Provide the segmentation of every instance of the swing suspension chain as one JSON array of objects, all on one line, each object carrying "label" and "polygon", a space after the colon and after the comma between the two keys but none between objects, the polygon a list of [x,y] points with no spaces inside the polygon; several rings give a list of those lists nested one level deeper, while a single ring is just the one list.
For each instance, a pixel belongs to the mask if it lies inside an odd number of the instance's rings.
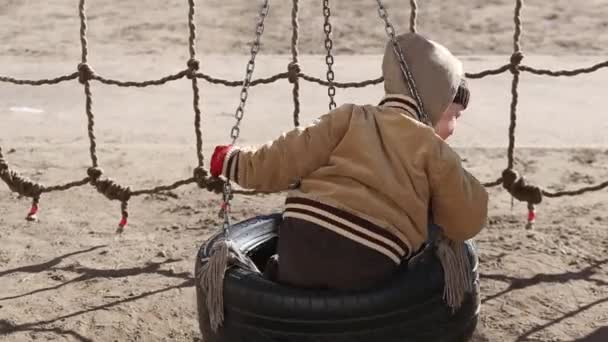
[{"label": "swing suspension chain", "polygon": [[[0,178],[13,191],[32,199],[32,208],[28,218],[37,212],[41,194],[66,190],[86,185],[93,181],[96,185],[97,190],[110,199],[117,199],[124,203],[121,208],[126,219],[126,202],[129,197],[161,193],[173,190],[185,185],[196,183],[201,187],[213,192],[223,192],[227,203],[234,194],[252,195],[267,194],[272,192],[237,190],[232,190],[229,184],[220,179],[209,179],[207,170],[201,167],[202,161],[199,120],[195,118],[195,126],[197,137],[197,155],[200,161],[193,177],[176,181],[171,184],[133,191],[108,179],[99,179],[103,173],[97,165],[97,156],[95,148],[94,117],[91,109],[92,97],[88,84],[92,79],[104,84],[125,87],[141,87],[156,86],[186,78],[201,78],[212,84],[219,84],[231,87],[242,87],[240,104],[235,115],[237,121],[230,133],[234,143],[240,134],[239,125],[242,120],[249,87],[261,84],[269,84],[282,79],[298,78],[329,87],[330,101],[335,88],[359,88],[382,83],[383,77],[356,82],[335,82],[332,68],[333,64],[330,16],[329,0],[323,0],[325,19],[324,29],[326,36],[328,71],[326,80],[308,75],[297,70],[280,73],[270,77],[252,80],[252,75],[255,64],[254,58],[260,48],[259,40],[264,28],[263,22],[268,11],[268,0],[262,6],[259,23],[256,30],[256,38],[251,49],[252,57],[247,67],[247,74],[245,80],[228,80],[216,78],[198,71],[198,62],[195,58],[195,42],[194,0],[189,0],[190,58],[187,69],[158,79],[139,81],[124,81],[106,78],[96,73],[87,62],[88,51],[87,32],[86,0],[79,0],[80,34],[82,49],[82,60],[77,72],[55,78],[34,80],[20,79],[0,75],[0,83],[6,82],[20,85],[43,86],[77,79],[85,85],[90,150],[92,166],[87,172],[88,177],[61,184],[47,186],[25,178],[9,166],[0,149]],[[511,124],[509,135],[510,146],[507,153],[510,161],[505,173],[495,181],[484,183],[487,188],[501,185],[513,194],[531,193],[538,198],[539,190],[543,197],[555,198],[565,196],[575,196],[608,188],[608,181],[577,189],[553,192],[528,186],[524,181],[524,177],[513,171],[512,158],[514,146],[517,102],[517,85],[515,80],[512,85]],[[524,0],[516,0],[515,15],[514,51],[509,64],[475,73],[465,73],[466,78],[478,79],[511,71],[517,78],[520,72],[557,77],[565,76],[570,77],[594,72],[602,68],[608,68],[608,61],[603,61],[592,66],[569,70],[557,70],[539,69],[521,64],[520,36],[523,31],[521,24],[521,11]],[[393,49],[399,58],[401,71],[414,98],[420,106],[422,115],[428,119],[416,87],[411,84],[412,78],[396,38],[395,30],[388,17],[388,13],[381,0],[377,0],[378,13],[385,24],[385,30],[393,45]],[[418,8],[416,0],[410,0],[410,31],[415,33]],[[530,204],[530,213],[534,203],[527,199],[515,197]],[[198,106],[195,92],[195,113]],[[295,6],[299,0],[293,0]],[[297,38],[297,26],[294,34]]]},{"label": "swing suspension chain", "polygon": [[255,59],[260,49],[260,45],[261,37],[264,31],[264,22],[269,10],[269,0],[265,0],[260,10],[260,16],[255,33],[255,38],[250,50],[251,55],[246,67],[246,73],[240,95],[240,102],[237,108],[234,116],[237,121],[231,130],[230,135],[233,145],[240,135],[240,123],[244,115],[244,111],[248,95],[249,88],[255,67]]},{"label": "swing suspension chain", "polygon": [[422,101],[414,83],[414,79],[408,67],[404,57],[397,41],[394,27],[390,21],[388,15],[388,13],[382,1],[383,0],[377,0],[378,8],[378,14],[385,24],[385,30],[392,43],[394,51],[400,62],[400,68],[405,79],[408,89],[413,96],[420,108],[420,113],[419,120],[428,125],[432,125],[425,110]]},{"label": "swing suspension chain", "polygon": [[327,75],[328,87],[328,95],[330,100],[329,107],[330,111],[336,108],[336,103],[334,98],[336,93],[336,88],[334,84],[335,75],[332,68],[334,63],[334,58],[332,53],[333,43],[331,36],[332,32],[332,26],[330,22],[331,11],[329,4],[329,0],[323,0],[323,12],[325,21],[324,22],[325,42],[325,46],[327,53],[325,60],[328,67]]},{"label": "swing suspension chain", "polygon": [[[232,138],[232,144],[234,145],[240,134],[240,124],[243,118],[246,103],[248,96],[248,91],[255,67],[255,59],[260,49],[260,43],[262,35],[264,31],[264,23],[269,11],[269,0],[264,0],[264,1],[260,9],[259,19],[256,27],[255,38],[250,50],[250,58],[246,67],[246,73],[240,95],[240,101],[235,113],[236,122],[232,128],[229,136]],[[233,192],[230,180],[228,180],[224,183],[223,196],[223,202],[221,214],[224,220],[223,227],[224,236],[227,236],[230,225],[230,201],[233,196]]]}]

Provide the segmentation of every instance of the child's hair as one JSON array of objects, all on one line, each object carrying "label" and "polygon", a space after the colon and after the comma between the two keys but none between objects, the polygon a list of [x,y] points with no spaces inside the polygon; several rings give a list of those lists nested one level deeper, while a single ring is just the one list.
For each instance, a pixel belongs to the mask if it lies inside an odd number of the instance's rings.
[{"label": "child's hair", "polygon": [[467,108],[470,97],[470,92],[467,86],[467,81],[463,78],[458,88],[457,92],[453,101],[454,103],[461,104],[465,109]]}]

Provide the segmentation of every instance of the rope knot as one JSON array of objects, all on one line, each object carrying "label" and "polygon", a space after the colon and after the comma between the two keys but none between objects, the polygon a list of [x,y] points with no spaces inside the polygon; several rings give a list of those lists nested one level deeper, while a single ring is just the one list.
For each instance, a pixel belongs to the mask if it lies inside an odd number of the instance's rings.
[{"label": "rope knot", "polygon": [[131,195],[131,191],[130,187],[121,186],[110,179],[105,179],[103,180],[98,180],[94,185],[98,191],[102,194],[107,198],[111,200],[118,200],[125,203],[130,199]]},{"label": "rope knot", "polygon": [[208,172],[203,167],[199,166],[200,167],[196,167],[193,172],[193,177],[195,181],[199,186],[204,183],[208,176]]},{"label": "rope knot", "polygon": [[93,78],[94,72],[92,68],[86,63],[80,63],[78,66],[78,70],[79,74],[78,78],[80,83],[85,83],[85,82],[90,80]]},{"label": "rope knot", "polygon": [[200,166],[195,168],[193,173],[193,177],[198,186],[207,190],[214,193],[219,194],[223,193],[224,185],[224,181],[219,178],[209,178],[209,172]]},{"label": "rope knot", "polygon": [[103,169],[99,167],[92,167],[88,169],[87,170],[87,175],[89,176],[91,183],[95,183],[103,174]]},{"label": "rope knot", "polygon": [[299,75],[301,71],[299,64],[296,62],[292,62],[288,64],[288,78],[289,82],[293,84],[293,83],[297,82]]},{"label": "rope knot", "polygon": [[6,183],[10,190],[19,194],[26,197],[34,198],[39,197],[43,190],[44,186],[38,183],[27,178],[22,176],[16,172],[7,168],[7,170],[0,168],[1,173],[0,174],[0,178]]},{"label": "rope knot", "polygon": [[518,51],[512,54],[510,60],[510,69],[512,73],[518,72],[518,67],[521,63],[524,57],[523,53],[522,53]]},{"label": "rope knot", "polygon": [[200,62],[196,59],[192,58],[187,61],[188,73],[188,77],[190,78],[194,77],[194,75],[200,68]]},{"label": "rope knot", "polygon": [[527,183],[524,177],[519,175],[515,170],[509,169],[505,169],[502,174],[503,183],[503,187],[514,197],[520,201],[526,202],[532,205],[541,203],[542,199],[542,190],[538,187]]}]

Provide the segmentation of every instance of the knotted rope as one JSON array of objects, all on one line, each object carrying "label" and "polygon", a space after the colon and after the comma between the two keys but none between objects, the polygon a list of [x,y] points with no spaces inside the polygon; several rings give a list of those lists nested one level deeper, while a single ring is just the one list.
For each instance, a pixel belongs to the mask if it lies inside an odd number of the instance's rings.
[{"label": "knotted rope", "polygon": [[[337,82],[333,80],[331,48],[333,44],[331,40],[331,25],[329,21],[329,0],[324,0],[326,44],[328,68],[326,80],[302,73],[298,64],[298,2],[294,0],[294,6],[292,10],[292,61],[288,67],[288,71],[264,78],[234,81],[216,78],[199,71],[200,63],[196,58],[195,44],[196,34],[196,27],[194,19],[195,0],[188,0],[189,53],[190,58],[185,69],[158,79],[142,81],[124,81],[106,78],[98,75],[88,63],[87,19],[85,8],[86,0],[80,0],[78,7],[80,22],[81,59],[76,72],[48,79],[32,80],[0,76],[0,81],[20,85],[40,86],[56,84],[77,79],[83,85],[86,100],[85,107],[89,140],[89,149],[92,167],[98,167],[97,146],[94,129],[93,100],[90,84],[92,80],[105,84],[123,87],[144,87],[161,85],[184,78],[192,79],[194,119],[196,139],[197,169],[203,165],[200,99],[197,79],[202,79],[210,83],[233,87],[263,85],[286,79],[293,83],[294,106],[294,125],[298,126],[300,108],[298,79],[328,87],[331,109],[336,88],[359,88],[382,83],[383,77],[355,82]],[[509,137],[509,145],[507,151],[508,164],[506,170],[514,171],[515,134],[517,115],[519,75],[523,72],[554,77],[572,77],[593,72],[608,67],[608,61],[603,61],[591,66],[569,70],[549,70],[536,68],[522,64],[521,37],[523,30],[521,15],[524,1],[516,0],[514,15],[513,53],[508,64],[475,73],[466,73],[466,77],[476,79],[501,74],[508,71],[512,73]],[[50,186],[44,186],[21,176],[2,159],[0,166],[0,177],[10,189],[24,196],[34,198],[31,213],[36,211],[41,193],[61,191],[85,185],[90,183],[88,178]],[[207,190],[216,192],[219,185],[218,180],[209,180],[205,176],[178,180],[171,184],[131,192],[131,196],[159,193],[194,183]],[[552,198],[579,195],[608,188],[608,180],[591,186],[554,192],[541,190],[542,195]],[[501,185],[517,199],[527,197],[519,192],[519,187],[513,188],[501,177],[495,181],[485,182],[484,185],[490,187]],[[410,31],[417,32],[418,5],[415,0],[410,0]],[[248,195],[260,194],[264,192],[238,190],[233,192]],[[529,217],[533,217],[533,203],[528,201]],[[230,135],[234,137],[238,132],[237,126]],[[263,26],[257,26],[256,31],[263,30]],[[252,50],[260,48],[253,45]],[[123,189],[126,188],[113,183]],[[388,24],[386,28],[390,32]]]},{"label": "knotted rope", "polygon": [[131,189],[127,186],[123,186],[117,183],[113,180],[109,178],[102,179],[103,171],[100,167],[90,167],[87,171],[90,180],[90,184],[94,186],[97,190],[100,193],[110,200],[117,200],[121,202],[121,219],[118,225],[117,232],[121,233],[126,225],[128,217],[128,201],[132,195]]},{"label": "knotted rope", "polygon": [[299,77],[300,69],[298,64],[299,62],[299,52],[298,48],[299,34],[299,0],[293,0],[292,3],[291,19],[292,29],[292,35],[291,46],[292,60],[288,67],[289,82],[293,84],[292,95],[294,107],[293,118],[294,126],[298,127],[300,124],[299,120],[300,108],[299,89],[300,91]]},{"label": "knotted rope", "polygon": [[37,219],[38,208],[40,196],[44,188],[41,184],[28,179],[20,175],[16,172],[10,169],[4,158],[1,146],[0,148],[0,177],[7,185],[11,191],[16,192],[23,196],[32,198],[32,206],[26,218],[28,220],[33,221]]},{"label": "knotted rope", "polygon": [[[0,76],[0,82],[36,86],[56,84],[77,79],[83,85],[85,97],[85,107],[91,164],[84,179],[47,187],[22,176],[10,168],[0,149],[0,177],[11,190],[32,199],[32,208],[27,216],[31,221],[36,218],[41,193],[59,191],[90,184],[108,199],[120,201],[122,218],[117,229],[121,232],[128,220],[128,200],[133,196],[158,193],[194,183],[200,187],[215,193],[224,193],[226,205],[233,194],[255,195],[265,192],[232,190],[229,183],[217,178],[211,178],[203,166],[202,140],[199,79],[215,84],[233,87],[242,87],[240,104],[235,114],[237,121],[230,134],[234,141],[238,138],[248,87],[271,83],[286,78],[293,86],[292,92],[294,104],[294,126],[299,126],[300,103],[299,96],[299,79],[327,86],[331,109],[335,107],[335,88],[359,88],[384,82],[382,77],[358,82],[338,82],[334,81],[330,15],[329,0],[323,0],[324,24],[327,71],[326,80],[307,75],[300,70],[298,44],[299,36],[299,0],[294,0],[291,14],[292,34],[291,50],[292,58],[287,71],[266,78],[252,79],[255,56],[260,48],[259,39],[264,29],[264,19],[268,11],[268,0],[262,7],[245,79],[240,82],[215,78],[199,71],[200,63],[196,58],[195,0],[188,0],[189,56],[185,69],[159,79],[142,81],[123,81],[105,78],[96,74],[88,62],[87,19],[84,0],[79,0],[81,60],[76,72],[50,79],[28,80]],[[92,80],[105,84],[126,87],[142,87],[162,85],[183,78],[189,78],[192,85],[197,164],[191,178],[176,181],[172,184],[134,191],[108,178],[103,178],[103,171],[100,167],[96,150],[95,123],[91,85]],[[528,219],[529,227],[535,218],[534,206],[541,203],[543,196],[551,197],[572,196],[608,188],[608,181],[595,185],[574,190],[550,192],[529,184],[514,169],[515,132],[517,116],[519,76],[521,72],[558,77],[565,76],[569,77],[592,72],[608,67],[608,60],[589,67],[571,70],[545,70],[522,65],[523,55],[520,44],[522,31],[521,11],[523,6],[523,0],[515,0],[513,52],[509,64],[475,73],[466,73],[467,78],[479,78],[501,74],[508,71],[512,73],[509,137],[507,153],[508,165],[498,180],[483,184],[489,187],[501,185],[516,199],[528,203],[529,214]],[[256,267],[228,241],[221,241],[214,247],[213,256],[197,276],[208,295],[207,302],[210,308],[212,329],[218,329],[223,319],[222,281],[227,265],[237,265],[251,269]],[[458,307],[471,285],[468,261],[465,257],[463,246],[441,238],[436,250],[446,273],[444,299],[453,308]],[[385,20],[385,29],[390,38],[394,40],[394,29],[388,20],[388,15],[381,1],[377,1],[381,18]],[[415,0],[411,0],[410,31],[417,32],[418,5]],[[411,77],[404,62],[403,71],[408,81]],[[416,100],[420,103],[415,87],[411,87]],[[225,218],[229,218],[229,213],[225,211]],[[395,50],[399,55],[399,49],[395,45]]]},{"label": "knotted rope", "polygon": [[507,168],[503,172],[502,183],[504,188],[515,198],[528,203],[528,220],[526,228],[531,229],[535,220],[536,215],[534,206],[542,201],[542,191],[538,187],[526,184],[525,179],[518,174],[513,168],[514,164],[515,131],[517,119],[517,110],[519,97],[518,90],[520,75],[520,65],[524,57],[521,51],[521,41],[522,27],[521,12],[523,5],[523,0],[516,0],[515,5],[513,44],[513,52],[510,59],[509,70],[513,76],[511,88],[510,122],[508,134],[509,140],[507,155],[508,163]]}]

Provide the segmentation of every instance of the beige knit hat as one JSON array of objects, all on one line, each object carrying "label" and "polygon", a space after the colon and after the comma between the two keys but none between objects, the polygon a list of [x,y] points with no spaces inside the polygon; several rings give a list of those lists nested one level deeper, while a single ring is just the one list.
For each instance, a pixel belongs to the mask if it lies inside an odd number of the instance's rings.
[{"label": "beige knit hat", "polygon": [[[413,76],[415,85],[427,114],[433,125],[438,122],[442,114],[454,99],[464,75],[462,64],[447,48],[416,33],[406,33],[396,37],[408,67]],[[384,80],[384,86],[386,94],[400,94],[413,97],[401,72],[399,59],[394,52],[392,43],[390,40],[386,45],[382,68]]]}]

